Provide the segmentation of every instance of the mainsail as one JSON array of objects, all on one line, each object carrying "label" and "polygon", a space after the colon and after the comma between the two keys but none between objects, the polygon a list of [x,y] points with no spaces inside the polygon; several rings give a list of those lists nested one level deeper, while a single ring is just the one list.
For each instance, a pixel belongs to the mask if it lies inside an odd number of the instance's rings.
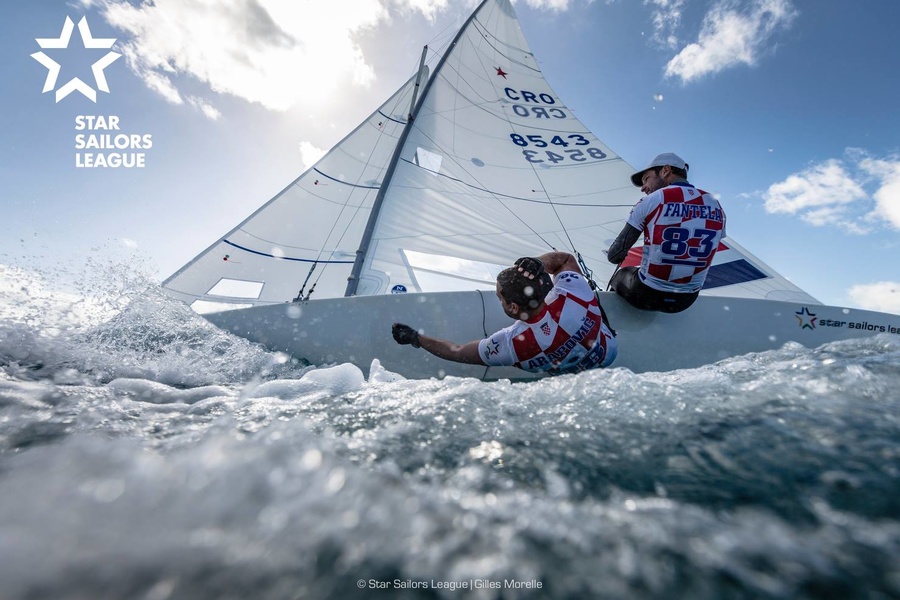
[{"label": "mainsail", "polygon": [[408,119],[416,78],[413,77],[314,165],[274,197],[164,282],[163,288],[203,313],[290,301],[309,294],[314,284],[314,297],[339,297],[344,293],[358,246],[386,171]]},{"label": "mainsail", "polygon": [[[616,269],[606,261],[606,249],[619,232],[639,194],[628,179],[634,169],[592,133],[548,85],[528,45],[509,0],[483,0],[441,56],[410,115],[409,110],[417,77],[413,76],[370,117],[288,187],[163,283],[164,288],[204,312],[289,302],[311,298],[493,289],[497,273],[520,256],[541,254],[553,249],[579,253],[602,286]],[[737,297],[817,302],[733,241],[727,238],[717,255],[704,294]]]}]

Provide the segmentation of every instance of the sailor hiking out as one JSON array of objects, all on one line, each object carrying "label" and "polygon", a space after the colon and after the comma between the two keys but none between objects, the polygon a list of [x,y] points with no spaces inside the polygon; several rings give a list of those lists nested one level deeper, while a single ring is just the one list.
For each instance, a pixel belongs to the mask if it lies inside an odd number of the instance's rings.
[{"label": "sailor hiking out", "polygon": [[630,266],[618,269],[610,282],[611,288],[637,309],[675,313],[688,309],[698,296],[725,231],[726,217],[717,199],[687,182],[688,163],[673,153],[664,153],[654,158],[647,167],[631,176],[631,182],[646,194],[632,209],[626,224],[608,251],[608,260],[620,266],[643,231],[644,240],[640,267]]},{"label": "sailor hiking out", "polygon": [[550,252],[538,258],[523,257],[517,260],[515,266],[506,269],[497,276],[496,293],[504,312],[517,322],[485,338],[461,345],[424,335],[406,324],[393,323],[392,334],[397,343],[420,347],[440,358],[457,362],[490,366],[514,366],[530,372],[555,374],[574,373],[598,367],[608,367],[618,354],[616,340],[603,318],[603,312],[593,291],[573,255],[563,252]]}]

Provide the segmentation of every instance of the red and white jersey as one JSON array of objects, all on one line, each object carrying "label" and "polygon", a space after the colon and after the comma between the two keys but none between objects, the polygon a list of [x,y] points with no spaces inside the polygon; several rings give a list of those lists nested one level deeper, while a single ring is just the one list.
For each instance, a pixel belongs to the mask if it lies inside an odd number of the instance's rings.
[{"label": "red and white jersey", "polygon": [[713,196],[685,182],[679,182],[656,191],[642,198],[633,208],[627,222],[633,227],[644,232],[644,241],[639,277],[648,286],[660,291],[690,293],[699,291],[703,285],[710,265],[722,239],[725,235],[725,215],[718,201]]},{"label": "red and white jersey", "polygon": [[554,286],[545,299],[545,305],[540,313],[527,321],[520,320],[479,342],[479,352],[484,363],[490,366],[514,366],[530,372],[548,371],[555,373],[579,372],[589,368],[609,366],[617,354],[616,340],[603,321],[597,298],[582,274],[565,270],[554,277]]}]

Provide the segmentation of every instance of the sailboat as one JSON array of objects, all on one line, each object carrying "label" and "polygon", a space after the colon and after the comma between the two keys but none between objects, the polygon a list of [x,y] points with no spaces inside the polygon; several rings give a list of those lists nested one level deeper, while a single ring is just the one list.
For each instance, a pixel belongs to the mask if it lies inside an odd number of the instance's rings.
[{"label": "sailboat", "polygon": [[[164,289],[225,330],[319,366],[349,362],[365,370],[377,358],[386,369],[413,378],[461,376],[492,380],[537,377],[518,369],[455,364],[393,341],[389,326],[398,320],[432,335],[463,343],[484,337],[511,323],[494,296],[496,274],[522,256],[537,256],[553,249],[576,253],[601,287],[614,273],[605,251],[622,227],[637,197],[628,177],[636,170],[587,129],[546,82],[508,0],[483,0],[462,26],[431,69],[424,51],[418,71],[327,154],[265,204],[162,283]],[[823,305],[728,237],[719,248],[700,298],[689,310],[675,315],[638,311],[610,292],[599,292],[600,300],[618,334],[619,355],[614,365],[640,372],[695,367],[736,355],[778,348],[790,341],[813,347],[827,342],[883,332],[900,333],[900,316]]]}]

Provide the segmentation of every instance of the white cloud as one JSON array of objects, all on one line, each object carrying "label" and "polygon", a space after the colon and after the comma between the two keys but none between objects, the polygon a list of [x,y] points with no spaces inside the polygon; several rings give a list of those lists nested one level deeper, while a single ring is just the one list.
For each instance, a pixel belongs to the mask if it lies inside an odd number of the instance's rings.
[{"label": "white cloud", "polygon": [[654,30],[653,41],[664,47],[673,49],[677,47],[678,43],[678,39],[676,33],[681,23],[682,15],[682,10],[685,0],[644,0],[644,5],[651,5],[655,7],[653,13],[652,18]]},{"label": "white cloud", "polygon": [[771,37],[778,29],[788,27],[797,15],[790,0],[755,0],[748,12],[739,12],[739,4],[732,0],[724,0],[715,6],[705,17],[697,42],[688,45],[666,65],[665,77],[678,77],[686,83],[740,64],[755,65],[759,55],[771,47]]},{"label": "white cloud", "polygon": [[900,230],[900,159],[896,158],[892,160],[878,160],[864,157],[860,164],[861,168],[880,181],[880,187],[873,195],[876,205],[875,209],[870,213],[869,218],[874,219],[882,218],[888,222],[892,228]]},{"label": "white cloud", "polygon": [[[326,106],[334,94],[350,85],[368,89],[375,79],[375,73],[356,41],[356,36],[389,20],[391,12],[420,13],[433,23],[439,13],[450,8],[450,0],[234,0],[73,0],[87,6],[100,6],[105,19],[113,26],[127,34],[116,46],[126,57],[129,66],[149,87],[171,103],[192,106],[213,120],[222,116],[209,99],[197,97],[197,81],[215,93],[232,95],[274,110],[286,110],[295,106],[316,110]],[[572,0],[525,0],[531,8],[563,11],[569,9]],[[465,4],[473,6],[477,0],[466,0]]]},{"label": "white cloud", "polygon": [[303,168],[309,168],[325,155],[326,151],[319,148],[307,141],[304,141],[299,144]]},{"label": "white cloud", "polygon": [[817,225],[839,222],[847,212],[845,205],[867,197],[863,188],[846,173],[841,160],[832,159],[823,163],[812,166],[802,172],[790,175],[785,181],[771,185],[764,196],[766,210],[773,213],[800,214],[801,218]]},{"label": "white cloud", "polygon": [[[175,104],[182,104],[184,101],[180,94],[168,77],[158,73],[149,69],[141,69],[140,74],[148,88],[156,92],[169,102]],[[132,58],[134,54],[131,48],[126,48],[125,53],[126,57]]]},{"label": "white cloud", "polygon": [[558,11],[563,11],[568,10],[569,4],[569,0],[526,0],[526,3],[529,7],[537,9],[546,9]]},{"label": "white cloud", "polygon": [[865,309],[900,314],[900,283],[887,281],[870,284],[858,285],[854,286],[848,291],[848,295],[855,304]]},{"label": "white cloud", "polygon": [[446,9],[448,5],[448,0],[394,0],[401,9],[409,9],[423,14],[430,22],[434,22],[436,14]]},{"label": "white cloud", "polygon": [[193,96],[188,98],[188,102],[193,106],[201,111],[206,116],[212,120],[216,120],[221,117],[221,113],[209,103],[202,98],[194,97]]},{"label": "white cloud", "polygon": [[780,213],[797,215],[806,222],[816,226],[836,225],[851,233],[866,233],[874,226],[883,225],[900,230],[900,157],[894,156],[883,159],[872,158],[863,150],[848,147],[844,159],[832,159],[813,165],[802,171],[788,176],[784,181],[771,185],[763,195],[766,210],[771,213]]},{"label": "white cloud", "polygon": [[[131,68],[145,81],[146,85],[173,103],[185,103],[185,87],[201,82],[214,92],[233,95],[275,110],[285,110],[295,105],[321,107],[339,88],[348,84],[366,88],[374,79],[374,73],[354,39],[356,34],[388,18],[387,11],[380,0],[354,0],[303,2],[288,0],[157,0],[136,5],[123,0],[104,0],[103,14],[109,23],[131,35],[121,46]],[[445,0],[394,0],[403,5],[430,15],[445,6]],[[212,118],[219,116],[208,100],[194,98],[190,103]]]}]

